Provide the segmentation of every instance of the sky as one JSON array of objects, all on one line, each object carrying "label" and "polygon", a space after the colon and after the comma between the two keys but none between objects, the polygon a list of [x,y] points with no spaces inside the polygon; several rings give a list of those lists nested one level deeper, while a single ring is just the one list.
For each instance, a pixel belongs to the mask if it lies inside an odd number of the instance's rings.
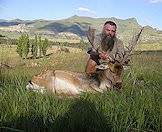
[{"label": "sky", "polygon": [[162,0],[0,0],[0,19],[12,20],[13,19],[31,20],[38,19],[55,20],[62,19],[70,17],[74,15],[91,17],[100,18],[106,18],[115,17],[119,19],[121,19],[136,18],[139,24],[143,26],[149,25],[160,30],[162,30]]}]

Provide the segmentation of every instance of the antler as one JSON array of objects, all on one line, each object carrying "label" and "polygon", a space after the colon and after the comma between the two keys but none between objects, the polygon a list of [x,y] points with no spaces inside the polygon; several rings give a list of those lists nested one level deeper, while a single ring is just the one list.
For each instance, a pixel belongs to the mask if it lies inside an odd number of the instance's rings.
[{"label": "antler", "polygon": [[95,39],[95,33],[96,29],[92,28],[91,29],[90,25],[87,33],[87,36],[88,40],[92,46],[93,48],[94,37]]},{"label": "antler", "polygon": [[127,48],[128,50],[123,56],[123,58],[122,63],[123,63],[127,60],[130,55],[132,55],[132,53],[134,50],[135,46],[136,46],[140,36],[144,28],[143,26],[142,28],[138,34],[133,36],[133,37]]}]

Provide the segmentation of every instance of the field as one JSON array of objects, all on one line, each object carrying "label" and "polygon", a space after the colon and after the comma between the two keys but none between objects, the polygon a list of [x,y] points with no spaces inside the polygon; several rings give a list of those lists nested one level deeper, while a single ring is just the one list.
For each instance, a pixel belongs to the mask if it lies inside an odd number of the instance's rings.
[{"label": "field", "polygon": [[114,90],[103,93],[91,94],[89,93],[81,95],[80,98],[61,98],[50,93],[43,94],[26,91],[25,86],[32,76],[39,73],[43,70],[48,69],[61,69],[84,73],[87,57],[84,50],[83,51],[66,53],[64,52],[55,52],[51,49],[48,56],[46,58],[21,60],[15,51],[15,46],[0,46],[0,62],[7,65],[1,66],[0,73],[0,130],[3,131],[56,131],[68,131],[72,132],[79,131],[97,132],[102,131],[135,132],[160,132],[162,128],[162,122],[161,118],[162,108],[160,104],[162,100],[162,57],[161,59],[162,51],[144,52],[133,56],[130,65],[130,69],[125,70],[123,77],[123,90],[120,92]]}]

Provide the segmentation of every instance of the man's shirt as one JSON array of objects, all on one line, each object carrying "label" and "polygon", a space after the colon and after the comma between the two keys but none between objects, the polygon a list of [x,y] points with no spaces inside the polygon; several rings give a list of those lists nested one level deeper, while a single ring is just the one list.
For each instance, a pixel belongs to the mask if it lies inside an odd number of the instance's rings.
[{"label": "man's shirt", "polygon": [[[109,57],[111,57],[111,58],[116,60],[120,62],[123,58],[124,52],[125,52],[123,42],[119,39],[116,37],[112,40],[114,40],[114,45],[112,49],[113,50],[109,50],[109,48],[106,52],[108,53]],[[101,46],[102,40],[102,34],[97,34],[94,39],[93,48],[93,50],[95,50],[99,52],[103,52],[103,47]]]}]

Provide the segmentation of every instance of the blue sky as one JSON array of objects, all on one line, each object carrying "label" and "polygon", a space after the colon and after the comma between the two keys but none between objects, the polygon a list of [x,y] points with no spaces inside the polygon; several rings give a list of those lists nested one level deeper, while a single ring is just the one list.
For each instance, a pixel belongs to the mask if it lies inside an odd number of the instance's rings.
[{"label": "blue sky", "polygon": [[149,25],[155,28],[162,30],[162,0],[0,0],[0,19],[8,19],[6,20],[17,19],[29,20],[38,19],[44,19],[51,20],[67,18],[74,15],[85,16],[102,18],[103,17],[109,18],[110,17],[115,17],[121,19],[125,19],[135,17],[140,25]]}]

